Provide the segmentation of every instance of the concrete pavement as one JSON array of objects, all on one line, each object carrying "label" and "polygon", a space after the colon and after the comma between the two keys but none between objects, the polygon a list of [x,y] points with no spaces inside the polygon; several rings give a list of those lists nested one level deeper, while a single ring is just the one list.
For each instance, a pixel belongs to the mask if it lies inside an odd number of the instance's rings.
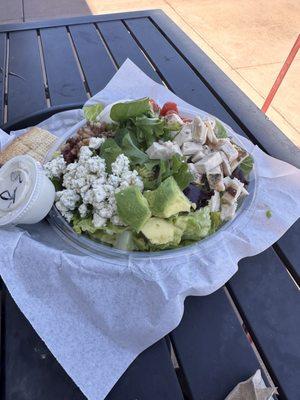
[{"label": "concrete pavement", "polygon": [[[268,2],[260,0],[225,0],[221,2],[217,0],[154,0],[150,2],[145,0],[10,0],[0,0],[0,23],[29,21],[34,20],[93,14],[97,14],[155,8],[163,9],[256,104],[261,107],[283,63],[299,33],[300,5],[299,0],[273,0]],[[300,147],[300,92],[299,87],[300,65],[300,52],[287,74],[267,113],[268,117],[274,121],[284,133]]]}]

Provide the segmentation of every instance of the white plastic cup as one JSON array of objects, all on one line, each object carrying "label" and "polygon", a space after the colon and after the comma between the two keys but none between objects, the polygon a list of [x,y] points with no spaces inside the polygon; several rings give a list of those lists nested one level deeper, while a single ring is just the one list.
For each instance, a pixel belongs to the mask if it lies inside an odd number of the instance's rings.
[{"label": "white plastic cup", "polygon": [[4,164],[0,171],[0,226],[12,224],[33,224],[42,220],[49,212],[55,200],[55,190],[54,186],[45,173],[41,164],[31,157],[27,155],[21,155],[13,158]]}]

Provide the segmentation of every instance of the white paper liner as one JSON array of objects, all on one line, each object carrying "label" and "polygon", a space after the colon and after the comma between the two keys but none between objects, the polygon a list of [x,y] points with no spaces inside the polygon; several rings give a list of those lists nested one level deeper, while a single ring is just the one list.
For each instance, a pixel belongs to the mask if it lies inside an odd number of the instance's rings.
[{"label": "white paper liner", "polygon": [[[297,168],[268,156],[246,139],[240,138],[254,157],[256,170],[256,192],[250,207],[224,229],[210,238],[190,248],[153,256],[149,255],[143,259],[133,254],[125,261],[105,257],[101,260],[81,254],[61,241],[46,222],[23,228],[11,227],[0,230],[0,271],[3,279],[15,301],[53,354],[89,400],[100,400],[104,398],[137,355],[176,327],[182,318],[184,298],[189,295],[209,295],[228,281],[237,270],[237,263],[242,258],[260,253],[279,239],[300,215],[300,172]],[[169,100],[177,102],[181,107],[196,110],[164,87],[151,80],[128,59],[103,91],[89,100],[89,104],[101,100],[108,103],[124,98],[152,97],[162,103]],[[77,110],[57,114],[40,125],[59,136],[63,134],[82,118],[82,112]],[[7,136],[2,130],[0,141],[4,146]],[[270,219],[265,214],[269,209],[272,214]],[[207,114],[198,110],[202,116]]]}]

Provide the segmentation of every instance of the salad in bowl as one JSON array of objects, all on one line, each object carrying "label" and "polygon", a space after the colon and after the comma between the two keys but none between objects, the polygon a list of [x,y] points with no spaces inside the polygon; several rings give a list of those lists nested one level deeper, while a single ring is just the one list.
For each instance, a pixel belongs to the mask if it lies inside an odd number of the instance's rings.
[{"label": "salad in bowl", "polygon": [[156,251],[176,248],[194,243],[214,233],[224,224],[235,217],[239,205],[247,194],[248,178],[253,166],[253,158],[228,135],[226,129],[219,120],[211,117],[203,119],[198,115],[180,110],[175,103],[167,102],[161,108],[153,99],[143,98],[135,100],[126,100],[111,104],[105,107],[100,104],[83,107],[86,123],[75,134],[67,139],[44,166],[47,175],[55,185],[56,191],[55,208],[78,235],[85,235],[94,241],[128,251]]}]

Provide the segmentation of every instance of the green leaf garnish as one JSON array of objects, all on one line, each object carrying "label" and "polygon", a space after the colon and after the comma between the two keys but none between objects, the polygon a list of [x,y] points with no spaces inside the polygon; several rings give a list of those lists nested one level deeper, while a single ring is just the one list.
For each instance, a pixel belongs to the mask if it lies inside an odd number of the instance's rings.
[{"label": "green leaf garnish", "polygon": [[227,138],[227,132],[225,128],[220,121],[216,120],[215,129],[214,127],[214,132],[218,139],[219,138]]},{"label": "green leaf garnish", "polygon": [[149,100],[150,98],[147,97],[137,100],[120,103],[114,104],[111,109],[110,114],[110,118],[114,121],[118,122],[125,121],[132,118],[151,112],[151,108]]},{"label": "green leaf garnish", "polygon": [[253,157],[249,155],[249,156],[246,157],[239,166],[239,167],[242,171],[246,179],[248,177],[253,167],[254,161]]}]

